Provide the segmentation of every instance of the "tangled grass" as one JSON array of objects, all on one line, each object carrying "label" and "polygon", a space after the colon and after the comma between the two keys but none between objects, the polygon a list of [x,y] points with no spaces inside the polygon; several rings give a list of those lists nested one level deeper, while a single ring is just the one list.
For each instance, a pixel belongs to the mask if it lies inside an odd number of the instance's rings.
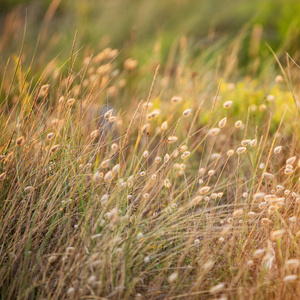
[{"label": "tangled grass", "polygon": [[[2,299],[281,299],[296,299],[300,294],[299,278],[300,252],[298,241],[300,230],[298,218],[300,213],[299,168],[299,118],[296,105],[286,83],[287,77],[272,74],[266,86],[249,78],[229,83],[213,76],[208,79],[198,77],[188,64],[180,64],[172,72],[139,65],[137,61],[129,57],[118,70],[118,50],[106,49],[79,62],[73,46],[70,60],[61,65],[54,61],[49,64],[39,78],[31,74],[30,67],[26,72],[21,55],[8,63],[2,74],[1,88],[0,185],[1,194],[0,211],[0,292]],[[153,82],[147,82],[149,92],[138,91],[137,82],[143,81],[143,73],[153,73]],[[114,109],[103,112],[100,108],[109,103]]]}]

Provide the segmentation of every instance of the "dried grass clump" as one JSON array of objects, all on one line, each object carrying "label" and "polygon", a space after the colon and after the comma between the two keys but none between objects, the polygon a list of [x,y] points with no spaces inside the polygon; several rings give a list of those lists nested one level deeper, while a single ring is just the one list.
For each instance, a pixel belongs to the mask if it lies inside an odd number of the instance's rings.
[{"label": "dried grass clump", "polygon": [[[3,299],[66,299],[143,299],[205,299],[212,297],[219,299],[281,298],[283,294],[295,299],[299,297],[299,253],[297,241],[300,234],[299,217],[300,190],[299,183],[299,153],[298,118],[292,113],[295,108],[286,110],[286,114],[280,114],[283,108],[276,93],[288,94],[286,90],[274,92],[274,98],[260,99],[263,103],[256,102],[255,90],[237,90],[246,84],[243,80],[238,84],[223,82],[218,89],[219,81],[211,78],[209,87],[195,84],[191,66],[172,72],[160,72],[157,67],[152,83],[148,82],[147,90],[138,86],[152,69],[148,65],[140,66],[135,58],[130,58],[121,63],[116,63],[117,50],[108,48],[93,56],[87,56],[82,63],[76,53],[72,53],[68,69],[57,65],[57,76],[43,75],[34,88],[27,77],[19,69],[13,85],[3,73],[0,95],[6,100],[1,102],[0,173],[1,204],[0,227],[1,255],[0,286]],[[237,97],[246,94],[241,105]],[[234,99],[222,103],[219,99]],[[176,91],[182,96],[173,96]]]}]

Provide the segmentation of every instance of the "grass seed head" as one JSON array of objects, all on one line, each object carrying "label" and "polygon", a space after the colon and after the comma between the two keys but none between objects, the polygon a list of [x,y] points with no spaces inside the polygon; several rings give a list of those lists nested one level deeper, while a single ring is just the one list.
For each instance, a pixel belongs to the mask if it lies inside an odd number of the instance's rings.
[{"label": "grass seed head", "polygon": [[278,239],[282,237],[282,236],[285,232],[285,230],[283,229],[279,229],[281,230],[278,230],[271,232],[271,239],[272,241],[276,241]]},{"label": "grass seed head", "polygon": [[274,154],[279,154],[281,152],[282,148],[282,146],[278,146],[274,148]]},{"label": "grass seed head", "polygon": [[96,138],[99,134],[99,130],[95,130],[91,132],[90,137],[92,138]]},{"label": "grass seed head", "polygon": [[202,196],[203,195],[209,192],[210,188],[209,186],[203,186],[205,187],[201,187],[199,190],[199,192]]},{"label": "grass seed head", "polygon": [[161,130],[164,131],[166,131],[168,127],[168,122],[166,121],[164,121],[161,126]]},{"label": "grass seed head", "polygon": [[4,180],[6,178],[6,174],[8,173],[4,172],[0,174],[0,180]]},{"label": "grass seed head", "polygon": [[50,152],[53,153],[57,151],[59,147],[59,145],[55,145],[51,147]]},{"label": "grass seed head", "polygon": [[183,112],[183,116],[187,117],[191,112],[191,109],[187,109]]},{"label": "grass seed head", "polygon": [[250,143],[251,148],[252,147],[255,147],[257,144],[257,139],[253,139]]},{"label": "grass seed head", "polygon": [[223,283],[218,283],[218,284],[209,289],[210,294],[216,294],[221,292],[225,288],[225,284]]},{"label": "grass seed head", "polygon": [[224,128],[227,122],[227,118],[226,117],[224,118],[221,120],[220,120],[219,124],[219,128]]},{"label": "grass seed head", "polygon": [[178,137],[176,136],[171,136],[167,138],[167,143],[172,144],[178,141]]},{"label": "grass seed head", "polygon": [[300,264],[300,260],[298,259],[290,259],[286,261],[285,265],[286,269],[290,270],[291,271],[296,269],[299,268]]},{"label": "grass seed head", "polygon": [[242,210],[244,209],[238,209],[234,211],[233,210],[232,216],[235,218],[242,216],[244,211]]},{"label": "grass seed head", "polygon": [[112,171],[108,171],[105,175],[104,178],[104,180],[105,182],[109,182],[113,179],[113,175],[114,176]]},{"label": "grass seed head", "polygon": [[178,96],[174,96],[171,98],[171,102],[174,103],[178,103],[182,101],[182,97]]},{"label": "grass seed head", "polygon": [[162,158],[160,157],[157,157],[156,156],[155,161],[158,165],[162,160]]},{"label": "grass seed head", "polygon": [[177,272],[173,272],[168,278],[168,282],[171,284],[177,281],[178,277],[178,273]]},{"label": "grass seed head", "polygon": [[71,98],[67,100],[67,104],[71,107],[75,102],[75,99],[73,98]]},{"label": "grass seed head", "polygon": [[69,297],[73,297],[75,294],[75,288],[73,287],[71,287],[67,290],[67,294]]},{"label": "grass seed head", "polygon": [[234,154],[234,151],[235,150],[231,149],[227,151],[227,156],[230,157]]},{"label": "grass seed head", "polygon": [[220,132],[220,128],[213,128],[209,130],[208,133],[209,136],[215,136]]},{"label": "grass seed head", "polygon": [[112,173],[115,174],[117,174],[118,173],[120,168],[120,164],[116,164],[112,169]]},{"label": "grass seed head", "polygon": [[297,275],[293,274],[295,275],[288,275],[283,278],[283,281],[287,283],[296,281],[297,279]]},{"label": "grass seed head", "polygon": [[293,173],[295,171],[292,169],[285,169],[284,172],[285,175],[289,175]]},{"label": "grass seed head", "polygon": [[111,109],[109,110],[103,115],[106,120],[107,120],[112,116],[113,110],[114,109]]},{"label": "grass seed head", "polygon": [[237,148],[236,152],[238,153],[236,154],[241,154],[245,152],[247,148],[245,147],[239,147],[240,148]]},{"label": "grass seed head", "polygon": [[102,161],[100,165],[102,169],[103,168],[107,168],[109,166],[110,160],[111,159],[107,159],[103,161]]},{"label": "grass seed head", "polygon": [[243,121],[239,120],[235,122],[235,127],[237,128],[241,128],[242,124],[242,122]]},{"label": "grass seed head", "polygon": [[32,186],[28,186],[24,188],[24,192],[28,193],[34,190],[34,187]]},{"label": "grass seed head", "polygon": [[286,160],[286,164],[289,165],[295,164],[293,163],[295,162],[297,157],[295,156],[291,157],[290,158]]},{"label": "grass seed head", "polygon": [[50,133],[47,135],[47,139],[50,140],[55,136],[55,133]]},{"label": "grass seed head", "polygon": [[21,146],[24,142],[24,137],[22,136],[20,137],[16,140],[16,144],[19,146]]},{"label": "grass seed head", "polygon": [[54,255],[50,256],[48,260],[49,264],[52,264],[58,260],[58,257]]},{"label": "grass seed head", "polygon": [[233,101],[227,101],[223,103],[223,108],[227,109],[231,107],[233,103]]},{"label": "grass seed head", "polygon": [[243,140],[241,143],[241,146],[245,147],[249,145],[251,142],[251,140],[249,139],[245,139],[247,140]]},{"label": "grass seed head", "polygon": [[147,123],[143,125],[141,129],[141,133],[144,135],[148,135],[149,133],[150,127],[150,123]]}]

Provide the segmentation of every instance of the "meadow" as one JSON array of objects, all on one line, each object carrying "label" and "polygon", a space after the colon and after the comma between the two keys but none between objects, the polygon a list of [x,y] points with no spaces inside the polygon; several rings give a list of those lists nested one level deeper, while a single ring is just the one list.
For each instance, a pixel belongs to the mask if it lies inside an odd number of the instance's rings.
[{"label": "meadow", "polygon": [[[289,24],[282,18],[275,38],[263,34],[271,28],[269,15],[265,13],[261,23],[246,23],[242,17],[223,34],[214,29],[199,40],[183,24],[183,16],[177,28],[170,16],[164,22],[160,34],[151,33],[149,19],[140,17],[138,26],[147,38],[130,39],[125,33],[130,13],[109,30],[111,38],[96,41],[93,25],[82,25],[97,4],[93,2],[71,2],[44,1],[45,8],[39,8],[45,15],[39,38],[33,26],[42,21],[31,17],[31,9],[21,22],[16,21],[25,11],[8,6],[0,41],[1,56],[0,87],[0,299],[277,299],[296,299],[300,297],[300,251],[298,242],[300,231],[299,75],[297,39],[299,33],[296,12],[287,4],[281,16],[291,16]],[[133,7],[153,13],[166,10],[163,1],[156,6],[142,1]],[[68,23],[74,11],[64,14],[70,8],[81,11],[78,31]],[[197,19],[192,13],[197,1],[191,1],[185,12],[190,18],[189,26],[195,29]],[[104,4],[100,1],[102,9],[114,10],[119,1]],[[179,4],[175,1],[174,9],[180,14]],[[224,18],[232,17],[232,13],[224,11]],[[266,12],[272,16],[276,5]],[[252,11],[243,3],[244,12]],[[209,13],[214,9],[205,2]],[[178,28],[182,29],[179,36],[174,35]],[[104,26],[112,13],[102,22]]]}]

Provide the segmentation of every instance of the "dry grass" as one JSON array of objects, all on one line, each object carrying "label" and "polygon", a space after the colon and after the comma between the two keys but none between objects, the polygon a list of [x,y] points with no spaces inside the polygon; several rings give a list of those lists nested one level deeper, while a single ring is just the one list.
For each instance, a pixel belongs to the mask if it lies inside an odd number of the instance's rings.
[{"label": "dry grass", "polygon": [[[133,59],[127,59],[121,69],[116,69],[118,50],[106,49],[96,55],[87,56],[83,62],[78,61],[74,43],[70,60],[61,66],[55,61],[48,64],[40,78],[33,76],[25,68],[21,57],[9,62],[2,74],[1,88],[0,187],[1,192],[0,213],[0,283],[2,299],[268,299],[297,299],[300,295],[299,277],[300,251],[298,246],[300,209],[299,172],[299,122],[297,110],[283,78],[273,74],[265,87],[248,78],[232,84],[207,74],[207,79],[198,78],[188,64],[179,64],[173,72],[141,65]],[[143,90],[139,95],[134,86],[150,71],[154,76],[153,82],[147,82],[150,92]],[[107,103],[116,108],[112,111],[97,113]]]}]

